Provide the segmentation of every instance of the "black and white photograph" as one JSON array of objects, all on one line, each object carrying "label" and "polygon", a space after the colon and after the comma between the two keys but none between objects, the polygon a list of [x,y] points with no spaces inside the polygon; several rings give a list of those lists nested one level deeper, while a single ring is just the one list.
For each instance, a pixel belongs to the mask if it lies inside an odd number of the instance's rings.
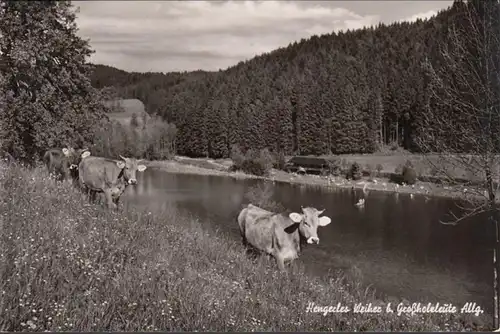
[{"label": "black and white photograph", "polygon": [[500,0],[396,1],[179,0],[175,1],[34,1],[0,0],[0,332],[429,332],[500,331]]}]

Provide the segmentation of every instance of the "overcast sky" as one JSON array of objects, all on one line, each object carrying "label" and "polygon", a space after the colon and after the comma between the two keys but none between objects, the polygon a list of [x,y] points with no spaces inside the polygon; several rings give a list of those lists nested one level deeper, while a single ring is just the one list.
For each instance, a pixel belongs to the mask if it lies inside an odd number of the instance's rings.
[{"label": "overcast sky", "polygon": [[94,63],[109,65],[125,70],[142,72],[151,71],[158,72],[224,69],[259,54],[285,46],[294,41],[339,30],[360,28],[381,22],[388,23],[400,20],[414,20],[418,17],[429,17],[452,4],[453,0],[443,1],[265,1],[73,1],[74,5],[80,7],[77,22],[82,37],[90,39],[91,45],[96,52],[90,60]]}]

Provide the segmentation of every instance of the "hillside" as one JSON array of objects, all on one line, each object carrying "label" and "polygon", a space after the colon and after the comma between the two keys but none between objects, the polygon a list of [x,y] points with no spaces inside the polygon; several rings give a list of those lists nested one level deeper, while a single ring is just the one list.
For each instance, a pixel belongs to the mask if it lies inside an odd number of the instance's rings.
[{"label": "hillside", "polygon": [[[437,69],[444,61],[441,53],[443,45],[449,44],[447,37],[451,24],[463,18],[465,4],[457,0],[453,6],[430,19],[399,23],[312,37],[251,59],[219,72],[149,73],[129,73],[106,66],[96,65],[92,83],[97,87],[114,86],[124,98],[137,98],[144,102],[148,113],[158,113],[178,127],[177,148],[179,154],[194,157],[209,156],[213,158],[228,157],[233,144],[239,144],[243,149],[267,147],[274,151],[282,151],[286,154],[371,153],[385,145],[397,145],[414,152],[418,151],[417,138],[431,146],[437,140],[447,140],[447,130],[440,130],[441,124],[436,124],[434,129],[423,125],[423,120],[431,113],[442,112],[444,107],[431,97],[428,75],[424,66],[426,59]],[[465,150],[467,142],[456,141],[457,148]],[[423,136],[432,131],[434,136]]]}]

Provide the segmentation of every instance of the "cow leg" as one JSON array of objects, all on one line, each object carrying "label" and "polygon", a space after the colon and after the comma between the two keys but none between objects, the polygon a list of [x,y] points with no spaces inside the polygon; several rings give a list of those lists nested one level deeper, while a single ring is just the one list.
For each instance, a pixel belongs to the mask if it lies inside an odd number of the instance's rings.
[{"label": "cow leg", "polygon": [[112,209],[116,209],[117,207],[113,200],[112,195],[111,189],[108,189],[104,191],[104,193],[105,197],[108,208]]},{"label": "cow leg", "polygon": [[93,205],[96,201],[96,195],[97,195],[95,191],[90,189],[87,189],[87,194],[89,199],[89,203],[90,201]]},{"label": "cow leg", "polygon": [[113,201],[116,206],[117,209],[119,207],[119,203],[120,197],[115,197],[114,196]]}]

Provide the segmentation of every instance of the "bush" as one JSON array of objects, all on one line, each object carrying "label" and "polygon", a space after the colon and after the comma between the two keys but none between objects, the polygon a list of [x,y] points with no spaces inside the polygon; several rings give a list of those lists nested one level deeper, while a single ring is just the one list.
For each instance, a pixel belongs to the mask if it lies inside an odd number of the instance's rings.
[{"label": "bush", "polygon": [[230,170],[233,171],[241,170],[245,173],[260,176],[266,176],[273,166],[273,161],[275,160],[267,148],[259,151],[252,149],[248,150],[244,156],[239,148],[236,144],[232,149],[232,155],[233,165]]},{"label": "bush", "polygon": [[232,145],[231,150],[231,155],[230,157],[233,163],[233,166],[234,170],[240,170],[242,166],[245,159],[245,155],[242,152],[239,146],[240,145],[234,144],[236,145]]},{"label": "bush", "polygon": [[361,179],[362,176],[361,169],[358,163],[357,162],[353,162],[347,174],[347,179],[357,180]]},{"label": "bush", "polygon": [[248,191],[245,194],[245,198],[251,203],[262,208],[276,213],[285,211],[285,208],[279,203],[273,200],[272,198],[274,191],[274,187],[268,182],[264,183],[259,183],[258,185],[250,187]]},{"label": "bush", "polygon": [[404,166],[403,168],[402,175],[402,179],[404,183],[411,185],[415,184],[417,180],[417,176],[416,172],[414,168],[409,166]]},{"label": "bush", "polygon": [[383,166],[381,164],[377,164],[376,168],[378,175],[379,177],[380,175],[383,170]]},{"label": "bush", "polygon": [[329,173],[334,176],[339,176],[341,173],[342,169],[341,165],[341,161],[338,160],[340,159],[333,159],[328,161],[329,165]]}]

